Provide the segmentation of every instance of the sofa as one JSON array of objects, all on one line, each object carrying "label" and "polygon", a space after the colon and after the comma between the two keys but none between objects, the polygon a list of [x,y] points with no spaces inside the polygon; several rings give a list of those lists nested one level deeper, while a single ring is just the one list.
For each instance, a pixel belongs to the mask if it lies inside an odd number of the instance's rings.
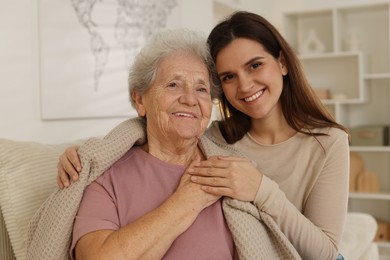
[{"label": "sofa", "polygon": [[[83,140],[73,142],[57,144],[46,144],[34,142],[18,141],[6,139],[0,139],[0,251],[0,260],[22,260],[26,259],[26,236],[29,220],[42,203],[50,193],[57,189],[56,179],[58,158],[65,148],[71,145],[77,145],[82,144]],[[377,228],[377,224],[374,218],[370,215],[364,213],[350,212],[347,216],[347,221],[341,245],[341,252],[346,259],[361,260],[368,259],[372,260],[379,259],[377,246],[373,241]]]}]

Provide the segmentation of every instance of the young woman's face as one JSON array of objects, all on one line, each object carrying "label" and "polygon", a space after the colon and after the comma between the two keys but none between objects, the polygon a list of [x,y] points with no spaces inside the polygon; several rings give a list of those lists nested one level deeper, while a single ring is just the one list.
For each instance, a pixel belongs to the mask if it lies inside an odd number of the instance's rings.
[{"label": "young woman's face", "polygon": [[276,59],[264,49],[260,43],[246,38],[237,38],[219,52],[216,59],[216,66],[219,78],[221,81],[224,93],[227,99],[235,108],[251,117],[253,119],[262,119],[271,116],[276,113],[281,113],[280,107],[278,102],[283,88],[283,76],[287,74],[287,68],[282,63],[281,57]]}]

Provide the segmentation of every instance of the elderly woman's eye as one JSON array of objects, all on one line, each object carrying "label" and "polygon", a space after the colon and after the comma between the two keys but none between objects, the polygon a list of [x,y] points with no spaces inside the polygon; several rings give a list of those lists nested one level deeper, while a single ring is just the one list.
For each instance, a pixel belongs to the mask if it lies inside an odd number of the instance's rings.
[{"label": "elderly woman's eye", "polygon": [[197,91],[202,92],[206,92],[207,93],[208,92],[208,88],[204,87],[199,87],[197,90]]},{"label": "elderly woman's eye", "polygon": [[177,87],[177,84],[174,82],[172,82],[168,84],[168,87]]}]

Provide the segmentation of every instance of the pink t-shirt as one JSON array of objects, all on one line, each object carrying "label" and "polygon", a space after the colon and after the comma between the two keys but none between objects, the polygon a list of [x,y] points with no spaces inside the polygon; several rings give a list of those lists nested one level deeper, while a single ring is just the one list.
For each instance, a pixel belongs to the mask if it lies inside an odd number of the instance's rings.
[{"label": "pink t-shirt", "polygon": [[[166,200],[175,190],[186,167],[171,164],[161,161],[139,148],[139,146],[131,149],[118,161],[94,182],[86,188],[74,224],[71,251],[72,252],[78,240],[87,233],[104,229],[117,230],[156,208]],[[222,212],[221,199],[201,212],[193,224],[182,234],[177,238],[165,255],[163,259],[233,259],[234,244]]]}]

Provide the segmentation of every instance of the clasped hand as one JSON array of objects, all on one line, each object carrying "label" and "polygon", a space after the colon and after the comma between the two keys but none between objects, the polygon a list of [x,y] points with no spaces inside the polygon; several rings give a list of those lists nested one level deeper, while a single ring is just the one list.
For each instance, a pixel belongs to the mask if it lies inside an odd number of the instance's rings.
[{"label": "clasped hand", "polygon": [[[240,157],[220,156],[215,156],[203,161],[192,163],[186,173],[190,175],[190,180],[194,183],[201,185],[201,189],[206,192],[218,196],[225,196],[244,201],[252,201],[254,200],[262,179],[262,175],[257,169],[249,160]],[[78,147],[74,146],[68,148],[61,156],[58,165],[58,172],[57,181],[60,188],[67,187],[70,185],[70,176],[74,182],[78,180],[78,175],[81,170],[81,164],[77,152]]]},{"label": "clasped hand", "polygon": [[187,173],[191,175],[191,181],[195,183],[200,184],[202,189],[206,192],[216,195],[229,197],[243,201],[252,201],[254,200],[262,179],[262,175],[252,163],[248,160],[240,157],[216,156],[204,161],[197,162],[191,165],[187,172]]}]

